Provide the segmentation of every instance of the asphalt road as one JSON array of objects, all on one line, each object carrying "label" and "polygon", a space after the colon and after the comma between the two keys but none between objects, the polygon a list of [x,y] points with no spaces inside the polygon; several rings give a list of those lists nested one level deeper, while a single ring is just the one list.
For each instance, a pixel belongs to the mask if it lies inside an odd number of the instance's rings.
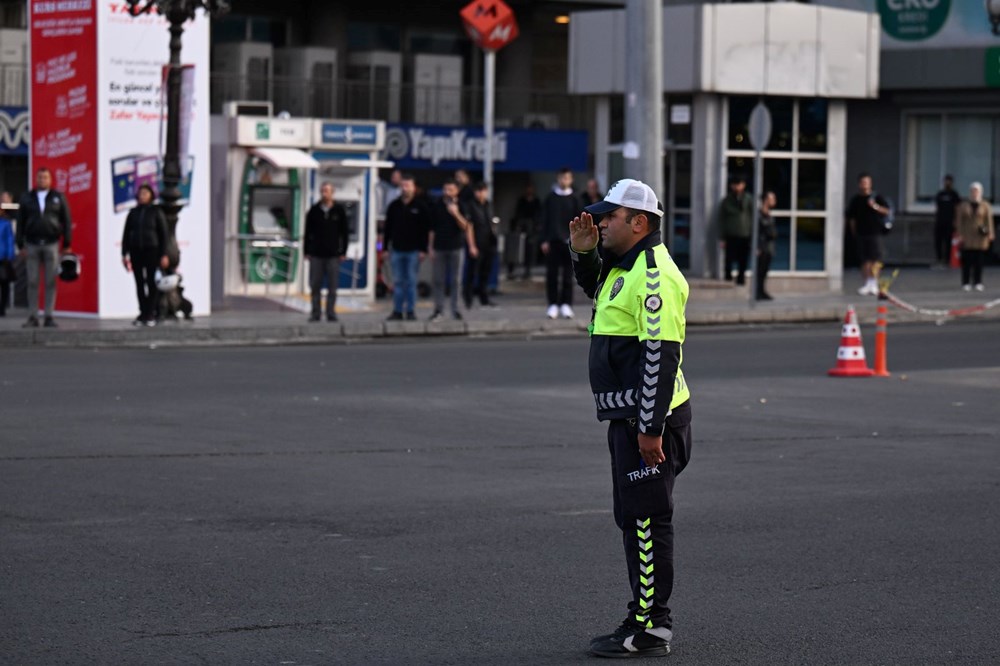
[{"label": "asphalt road", "polygon": [[[586,384],[586,340],[570,339],[522,341],[491,339],[294,348],[110,350],[16,350],[0,357],[0,662],[14,664],[595,663],[585,652],[589,636],[610,630],[622,619],[628,592],[617,530],[610,515],[608,453]],[[1000,363],[1000,322],[898,327],[890,331],[890,380],[827,378],[840,336],[836,326],[689,331],[684,367],[694,395],[694,458],[676,488],[675,664],[986,664],[1000,659],[1000,529],[1000,438],[997,427]]]}]

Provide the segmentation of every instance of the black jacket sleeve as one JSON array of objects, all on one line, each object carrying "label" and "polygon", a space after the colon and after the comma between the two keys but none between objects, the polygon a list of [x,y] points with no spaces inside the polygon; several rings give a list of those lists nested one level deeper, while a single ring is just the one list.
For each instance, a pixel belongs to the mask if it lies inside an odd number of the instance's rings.
[{"label": "black jacket sleeve", "polygon": [[346,254],[349,242],[349,228],[346,210],[343,206],[336,204],[337,212],[337,216],[339,220],[338,229],[338,234],[339,248],[338,257]]},{"label": "black jacket sleeve", "polygon": [[315,228],[316,222],[314,218],[318,207],[314,206],[309,209],[306,215],[303,237],[303,252],[305,256],[309,256],[314,255],[316,250],[315,245]]},{"label": "black jacket sleeve", "polygon": [[593,299],[596,293],[603,267],[601,256],[596,247],[588,253],[577,253],[570,246],[570,251],[576,280],[589,298]]},{"label": "black jacket sleeve", "polygon": [[62,203],[60,207],[60,221],[62,228],[62,245],[64,249],[71,246],[72,234],[72,222],[68,202],[65,195],[60,194],[60,198]]},{"label": "black jacket sleeve", "polygon": [[133,227],[135,223],[135,214],[137,209],[133,208],[127,215],[123,231],[121,246],[121,250],[122,258],[131,254],[130,240],[133,234]]},{"label": "black jacket sleeve", "polygon": [[681,344],[675,341],[647,339],[643,342],[641,380],[638,394],[639,400],[639,409],[638,428],[641,433],[656,436],[662,435],[673,397],[674,385],[681,359]]}]

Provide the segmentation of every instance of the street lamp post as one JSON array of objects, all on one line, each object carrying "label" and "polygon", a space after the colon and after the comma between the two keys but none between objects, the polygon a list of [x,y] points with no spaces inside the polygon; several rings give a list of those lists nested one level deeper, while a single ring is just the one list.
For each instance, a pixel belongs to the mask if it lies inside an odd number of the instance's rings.
[{"label": "street lamp post", "polygon": [[170,55],[167,72],[166,146],[163,157],[161,202],[168,228],[167,253],[170,273],[174,272],[179,264],[180,254],[176,238],[176,227],[181,206],[179,202],[181,197],[180,185],[182,178],[180,147],[180,126],[182,74],[181,53],[184,23],[195,18],[197,10],[201,9],[213,16],[224,14],[229,10],[229,0],[127,0],[129,14],[134,17],[155,12],[169,21],[170,40],[169,45]]}]

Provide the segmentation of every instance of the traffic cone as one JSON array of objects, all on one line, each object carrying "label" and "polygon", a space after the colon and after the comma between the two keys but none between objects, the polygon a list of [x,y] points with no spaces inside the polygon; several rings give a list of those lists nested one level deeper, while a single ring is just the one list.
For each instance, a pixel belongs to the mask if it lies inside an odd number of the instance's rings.
[{"label": "traffic cone", "polygon": [[872,376],[873,370],[867,366],[864,348],[861,339],[861,334],[856,313],[853,306],[849,306],[842,327],[842,337],[840,347],[838,348],[836,365],[828,371],[828,375],[844,377],[865,377]]},{"label": "traffic cone", "polygon": [[960,254],[961,242],[960,237],[957,232],[953,234],[951,242],[951,248],[949,266],[953,269],[961,268],[961,252]]}]

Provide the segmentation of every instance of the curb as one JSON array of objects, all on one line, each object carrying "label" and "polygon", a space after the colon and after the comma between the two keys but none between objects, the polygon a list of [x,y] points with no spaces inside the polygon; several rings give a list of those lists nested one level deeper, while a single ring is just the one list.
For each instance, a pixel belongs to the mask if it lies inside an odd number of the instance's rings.
[{"label": "curb", "polygon": [[[471,337],[478,338],[513,336],[532,338],[585,335],[588,326],[583,321],[502,319],[498,320],[461,320],[380,322],[376,321],[350,321],[334,324],[304,324],[296,325],[199,327],[182,323],[157,327],[153,329],[133,328],[85,330],[53,330],[37,329],[0,331],[0,348],[130,348],[347,344],[375,340],[395,340],[417,338]],[[689,326],[697,327],[840,321],[842,317],[841,307],[787,311],[760,310],[690,313],[686,320]]]}]

